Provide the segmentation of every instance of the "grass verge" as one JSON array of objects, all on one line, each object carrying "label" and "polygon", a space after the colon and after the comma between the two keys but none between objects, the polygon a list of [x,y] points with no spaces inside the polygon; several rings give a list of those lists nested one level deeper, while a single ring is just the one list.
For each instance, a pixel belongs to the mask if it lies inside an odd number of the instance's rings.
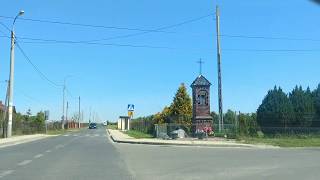
[{"label": "grass verge", "polygon": [[138,131],[134,130],[131,130],[124,132],[131,137],[138,139],[145,138],[152,138],[154,137],[150,134],[145,133]]},{"label": "grass verge", "polygon": [[114,124],[111,125],[107,125],[107,129],[111,129],[116,130],[117,129],[117,125],[112,125]]},{"label": "grass verge", "polygon": [[239,140],[240,142],[250,144],[264,144],[277,146],[284,147],[320,147],[320,137],[307,137],[303,138],[299,137],[278,137],[270,138],[266,137],[262,138],[250,137],[243,137],[239,138]]}]

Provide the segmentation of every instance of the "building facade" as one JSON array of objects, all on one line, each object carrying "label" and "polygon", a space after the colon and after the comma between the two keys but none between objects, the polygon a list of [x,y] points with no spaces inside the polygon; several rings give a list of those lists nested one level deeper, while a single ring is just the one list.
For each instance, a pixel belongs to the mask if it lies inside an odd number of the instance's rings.
[{"label": "building facade", "polygon": [[210,88],[211,84],[203,75],[199,75],[193,82],[191,85],[192,90],[193,110],[192,115],[193,131],[195,132],[204,131],[208,129],[214,130],[213,129],[213,120],[210,114]]}]

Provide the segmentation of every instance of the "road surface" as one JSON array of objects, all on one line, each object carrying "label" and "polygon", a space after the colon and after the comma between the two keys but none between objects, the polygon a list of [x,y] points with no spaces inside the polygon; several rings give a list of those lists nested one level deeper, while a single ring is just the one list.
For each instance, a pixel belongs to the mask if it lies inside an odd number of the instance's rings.
[{"label": "road surface", "polygon": [[85,130],[60,136],[4,148],[0,148],[0,179],[11,180],[82,180],[86,179],[99,180],[119,180],[135,179],[139,180],[198,179],[295,179],[319,179],[320,175],[320,149],[316,148],[300,149],[266,149],[232,148],[191,147],[171,146],[165,146],[118,144],[113,143],[107,138],[105,129],[101,128],[96,130]]},{"label": "road surface", "polygon": [[101,128],[96,130],[85,130],[56,137],[49,138],[41,140],[0,149],[0,179],[11,180],[79,180],[126,179],[130,179],[130,175],[124,162],[115,147],[109,142],[104,129]]}]

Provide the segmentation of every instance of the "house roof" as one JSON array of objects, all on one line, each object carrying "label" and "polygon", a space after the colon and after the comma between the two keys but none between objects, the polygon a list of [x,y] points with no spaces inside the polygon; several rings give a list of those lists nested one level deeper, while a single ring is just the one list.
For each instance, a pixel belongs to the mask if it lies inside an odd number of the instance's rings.
[{"label": "house roof", "polygon": [[191,87],[196,86],[210,86],[211,84],[203,75],[199,75],[193,82],[191,85]]}]

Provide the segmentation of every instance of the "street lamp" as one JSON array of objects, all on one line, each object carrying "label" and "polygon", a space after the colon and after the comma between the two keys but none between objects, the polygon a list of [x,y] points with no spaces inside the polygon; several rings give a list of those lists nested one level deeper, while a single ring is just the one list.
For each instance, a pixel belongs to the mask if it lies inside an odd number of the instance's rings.
[{"label": "street lamp", "polygon": [[8,93],[9,99],[8,117],[8,121],[7,136],[8,138],[12,136],[12,125],[13,107],[13,91],[14,73],[14,54],[15,38],[14,29],[14,25],[19,16],[21,16],[25,13],[24,12],[22,9],[16,16],[14,19],[12,26],[11,35],[11,44],[10,61],[10,69],[9,86],[9,95]]}]

